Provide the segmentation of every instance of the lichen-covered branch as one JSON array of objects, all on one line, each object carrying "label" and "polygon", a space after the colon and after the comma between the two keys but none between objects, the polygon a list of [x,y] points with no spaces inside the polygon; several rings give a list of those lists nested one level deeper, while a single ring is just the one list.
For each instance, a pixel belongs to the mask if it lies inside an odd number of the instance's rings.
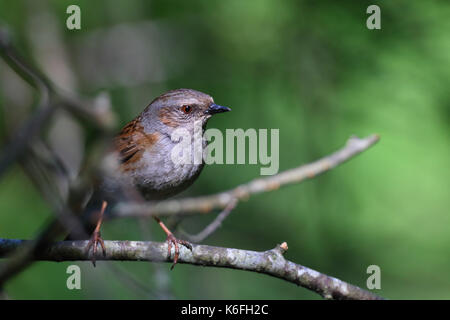
[{"label": "lichen-covered branch", "polygon": [[[288,281],[313,291],[328,299],[351,299],[370,300],[382,298],[372,293],[338,279],[329,276],[285,259],[283,255],[287,249],[287,244],[283,243],[275,248],[267,251],[261,252],[201,245],[193,245],[192,251],[185,248],[180,248],[179,263],[215,267],[221,267],[262,273]],[[134,241],[105,241],[106,255],[98,253],[96,257],[97,261],[106,260],[166,262],[172,262],[167,255],[167,243]],[[51,261],[85,261],[91,259],[91,253],[87,256],[86,249],[87,241],[65,241],[52,244],[36,255],[36,260]],[[0,259],[29,241],[22,240],[0,239]]]}]

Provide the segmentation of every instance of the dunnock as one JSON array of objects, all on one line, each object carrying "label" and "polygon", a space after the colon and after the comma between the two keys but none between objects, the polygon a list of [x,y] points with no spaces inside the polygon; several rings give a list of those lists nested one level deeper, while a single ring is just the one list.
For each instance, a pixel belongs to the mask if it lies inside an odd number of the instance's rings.
[{"label": "dunnock", "polygon": [[[127,190],[137,190],[146,199],[158,200],[170,197],[186,189],[196,180],[204,166],[203,160],[198,163],[192,161],[187,163],[173,161],[172,156],[173,149],[180,141],[173,138],[174,130],[183,129],[193,138],[195,125],[200,124],[203,132],[209,119],[215,114],[230,111],[231,109],[215,104],[212,97],[204,93],[190,89],[178,89],[164,93],[152,101],[141,114],[127,124],[114,139],[114,154],[118,162],[118,174],[106,177],[99,185],[87,206],[87,210],[99,212],[101,207],[100,215],[87,248],[88,250],[93,246],[94,258],[98,243],[102,246],[104,253],[105,249],[99,230],[107,203],[109,208],[121,199],[120,194]],[[179,243],[191,249],[189,242],[176,239],[166,226],[161,222],[159,218],[155,218],[167,235],[169,257],[170,257],[172,244],[175,248],[174,263],[172,267],[176,264],[179,253]],[[202,134],[200,138],[203,148],[207,143]]]}]

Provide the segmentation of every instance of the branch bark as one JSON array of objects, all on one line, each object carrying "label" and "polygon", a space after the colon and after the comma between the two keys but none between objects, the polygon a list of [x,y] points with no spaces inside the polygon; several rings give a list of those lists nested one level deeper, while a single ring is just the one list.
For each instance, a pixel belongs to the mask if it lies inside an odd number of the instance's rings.
[{"label": "branch bark", "polygon": [[[261,273],[285,280],[313,291],[327,299],[373,300],[382,298],[372,293],[333,277],[327,275],[285,259],[283,255],[287,249],[287,244],[283,243],[270,250],[262,252],[200,245],[193,245],[192,251],[181,246],[180,250],[179,263],[203,266],[228,268]],[[98,253],[96,260],[142,261],[161,262],[173,262],[167,255],[167,243],[135,241],[105,241],[106,255]],[[86,254],[86,248],[88,241],[63,241],[54,243],[36,255],[36,260],[47,261],[90,261],[92,253]],[[0,239],[0,258],[4,257],[13,251],[30,242],[26,240]]]},{"label": "branch bark", "polygon": [[334,168],[361,153],[371,147],[379,140],[379,136],[375,134],[365,138],[351,137],[347,142],[345,146],[335,152],[316,161],[288,170],[279,173],[275,175],[262,178],[258,178],[229,190],[212,195],[176,200],[166,200],[158,202],[150,201],[152,202],[139,203],[125,202],[118,204],[114,209],[112,214],[116,217],[147,217],[156,215],[160,216],[177,215],[185,215],[203,213],[208,213],[215,209],[224,209],[233,201],[247,200],[252,195],[275,190],[283,186],[303,182],[304,180],[311,179],[321,174]]}]

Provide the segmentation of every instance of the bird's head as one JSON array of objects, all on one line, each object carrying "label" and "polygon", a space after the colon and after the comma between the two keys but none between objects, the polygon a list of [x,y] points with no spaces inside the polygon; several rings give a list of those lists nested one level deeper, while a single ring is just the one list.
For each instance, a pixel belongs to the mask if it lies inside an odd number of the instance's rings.
[{"label": "bird's head", "polygon": [[162,131],[169,134],[175,130],[181,128],[187,129],[190,133],[194,128],[194,124],[200,122],[204,128],[206,123],[214,114],[226,112],[232,109],[215,104],[212,97],[204,93],[190,89],[178,89],[164,93],[152,101],[142,114],[142,121],[145,126],[155,127],[158,131]]}]

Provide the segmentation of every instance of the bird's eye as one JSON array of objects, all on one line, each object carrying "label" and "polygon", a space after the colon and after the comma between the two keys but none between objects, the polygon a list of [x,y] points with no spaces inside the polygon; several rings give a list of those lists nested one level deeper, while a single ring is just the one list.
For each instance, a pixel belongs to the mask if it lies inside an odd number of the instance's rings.
[{"label": "bird's eye", "polygon": [[181,107],[181,109],[185,114],[189,114],[192,110],[192,107],[188,105],[185,105]]}]

